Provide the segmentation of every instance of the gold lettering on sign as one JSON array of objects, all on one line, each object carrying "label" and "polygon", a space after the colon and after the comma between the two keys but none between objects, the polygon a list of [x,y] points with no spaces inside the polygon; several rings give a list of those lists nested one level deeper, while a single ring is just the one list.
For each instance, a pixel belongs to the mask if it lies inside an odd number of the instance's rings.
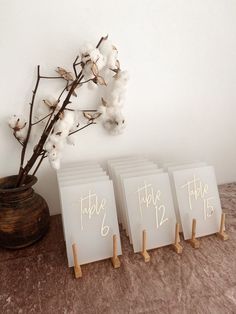
[{"label": "gold lettering on sign", "polygon": [[159,190],[155,191],[152,185],[153,184],[147,184],[145,181],[143,186],[139,187],[136,193],[138,193],[139,210],[140,214],[142,220],[143,216],[143,210],[152,207],[156,208],[155,209],[155,214],[156,228],[158,228],[168,221],[168,219],[165,215],[166,209],[164,205],[159,203],[161,203],[161,191]]},{"label": "gold lettering on sign", "polygon": [[188,198],[189,206],[192,211],[193,207],[193,202],[199,200],[199,199],[203,201],[203,212],[204,220],[205,220],[213,215],[214,211],[214,207],[210,204],[210,201],[215,198],[213,197],[207,197],[209,192],[209,186],[201,181],[201,179],[196,177],[194,173],[193,180],[189,181],[185,184],[180,187],[183,188],[187,188],[188,194]]},{"label": "gold lettering on sign", "polygon": [[84,197],[81,197],[80,202],[80,212],[81,230],[84,230],[84,218],[86,215],[90,221],[94,216],[102,216],[102,220],[100,232],[101,232],[101,236],[105,237],[109,233],[110,227],[106,225],[105,226],[106,212],[106,200],[104,197],[99,203],[99,199],[97,195],[98,194],[93,193],[93,195],[90,190],[88,194],[88,195]]}]

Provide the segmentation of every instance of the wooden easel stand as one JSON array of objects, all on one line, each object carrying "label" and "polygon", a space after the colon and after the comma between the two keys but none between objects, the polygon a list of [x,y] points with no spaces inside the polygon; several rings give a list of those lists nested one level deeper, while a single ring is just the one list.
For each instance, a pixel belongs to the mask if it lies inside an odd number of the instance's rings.
[{"label": "wooden easel stand", "polygon": [[196,249],[200,247],[200,243],[196,238],[196,219],[193,219],[192,222],[192,237],[189,241],[192,247]]},{"label": "wooden easel stand", "polygon": [[179,228],[179,223],[176,223],[175,234],[175,243],[173,245],[174,250],[177,254],[181,254],[183,250],[183,248],[180,244]]},{"label": "wooden easel stand", "polygon": [[112,263],[114,268],[119,268],[121,264],[117,254],[117,236],[115,235],[113,235],[113,257],[111,259]]},{"label": "wooden easel stand", "polygon": [[150,256],[147,251],[146,249],[147,245],[147,237],[146,230],[143,230],[142,235],[142,250],[141,255],[143,256],[145,263],[150,261]]},{"label": "wooden easel stand", "polygon": [[78,258],[78,248],[76,243],[75,242],[72,246],[73,253],[74,263],[74,268],[75,278],[79,278],[83,276],[82,275],[81,266],[79,265]]}]

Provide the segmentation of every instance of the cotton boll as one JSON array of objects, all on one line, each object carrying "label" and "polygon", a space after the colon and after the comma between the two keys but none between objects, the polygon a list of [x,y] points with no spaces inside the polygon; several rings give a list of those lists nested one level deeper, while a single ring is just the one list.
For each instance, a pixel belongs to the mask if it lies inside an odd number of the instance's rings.
[{"label": "cotton boll", "polygon": [[105,57],[101,55],[101,56],[97,61],[96,63],[99,71],[100,71],[105,67],[106,63],[107,62]]},{"label": "cotton boll", "polygon": [[63,150],[65,141],[63,138],[62,140],[58,142],[55,146],[56,150],[61,151]]},{"label": "cotton boll", "polygon": [[107,58],[107,66],[112,69],[115,69],[116,67],[116,63],[118,55],[118,51],[115,49],[113,49],[111,53]]},{"label": "cotton boll", "polygon": [[117,77],[119,81],[123,81],[124,85],[125,84],[127,83],[129,79],[129,75],[128,71],[124,70],[125,71],[121,71],[119,72]]},{"label": "cotton boll", "polygon": [[66,129],[65,129],[61,132],[60,137],[64,139],[66,139],[66,138],[69,134],[70,133],[70,129],[68,128]]},{"label": "cotton boll", "polygon": [[26,125],[26,119],[25,121],[24,117],[20,117],[18,123],[17,122],[17,127],[21,129],[25,127]]},{"label": "cotton boll", "polygon": [[99,58],[103,58],[102,53],[101,55],[100,51],[96,48],[94,49],[89,53],[91,61],[95,63],[96,63]]},{"label": "cotton boll", "polygon": [[59,153],[58,149],[55,148],[51,150],[48,155],[48,158],[53,161],[54,160],[55,160],[59,159],[60,155],[60,151]]},{"label": "cotton boll", "polygon": [[120,72],[116,74],[111,83],[111,92],[108,98],[108,106],[113,106],[117,108],[122,108],[125,100],[126,88],[129,77],[127,71],[120,71]]},{"label": "cotton boll", "polygon": [[14,115],[10,117],[8,121],[9,126],[13,129],[15,128],[18,122],[19,119],[20,118],[15,115]]},{"label": "cotton boll", "polygon": [[49,138],[49,141],[56,145],[56,144],[62,140],[61,137],[61,136],[55,134],[51,134]]},{"label": "cotton boll", "polygon": [[127,71],[120,71],[114,78],[112,82],[113,89],[125,90],[129,79],[129,76]]},{"label": "cotton boll", "polygon": [[97,48],[94,48],[91,44],[87,44],[81,51],[81,60],[83,63],[84,64],[83,73],[86,79],[86,80],[92,78],[93,76],[91,69],[92,63],[96,63],[98,70],[101,70],[106,64],[106,59]]},{"label": "cotton boll", "polygon": [[81,60],[85,65],[90,59],[90,52],[94,50],[94,46],[90,43],[86,43],[88,44],[85,44],[84,48],[83,46],[82,49],[80,50]]},{"label": "cotton boll", "polygon": [[49,159],[51,166],[53,169],[58,170],[60,169],[60,159],[51,160]]},{"label": "cotton boll", "polygon": [[104,127],[110,134],[117,135],[122,133],[126,125],[125,122],[125,120],[121,112],[119,111],[115,111],[110,115],[106,115],[105,120],[104,118],[103,125]]},{"label": "cotton boll", "polygon": [[26,124],[26,120],[23,118],[25,117],[13,115],[8,121],[9,126],[13,129],[19,130],[20,129],[24,128]]},{"label": "cotton boll", "polygon": [[93,50],[90,53],[90,58],[92,62],[96,63],[96,64],[98,68],[98,70],[100,70],[104,67],[106,63],[106,59],[100,52],[97,48]]},{"label": "cotton boll", "polygon": [[75,138],[72,134],[72,136],[68,136],[66,139],[67,144],[71,145],[75,145]]},{"label": "cotton boll", "polygon": [[[60,168],[60,164],[61,152],[64,146],[64,139],[63,139],[59,136],[50,135],[49,139],[45,145],[45,149],[46,149],[48,153],[48,157],[51,165],[54,169],[58,169]],[[60,139],[60,141],[58,141],[55,143],[54,144],[52,140],[54,138]]]},{"label": "cotton boll", "polygon": [[65,139],[68,135],[70,131],[70,129],[74,126],[75,122],[75,116],[73,111],[64,111],[64,115],[62,119],[58,120],[55,125],[53,131],[55,135],[61,137],[59,138]]},{"label": "cotton boll", "polygon": [[102,113],[101,114],[101,115],[100,119],[103,120],[108,118],[106,117],[110,117],[116,115],[117,112],[120,111],[119,108],[117,108],[114,106],[110,104],[109,106],[108,102],[104,107],[104,105],[100,105],[98,108],[98,112]]},{"label": "cotton boll", "polygon": [[92,62],[88,62],[84,67],[83,70],[84,79],[87,80],[94,78],[94,74],[93,74],[91,69],[92,65]]},{"label": "cotton boll", "polygon": [[83,116],[82,112],[78,110],[75,110],[74,113],[74,124],[70,130],[70,132],[76,130],[80,123],[81,119]]},{"label": "cotton boll", "polygon": [[55,147],[55,145],[50,139],[45,143],[44,148],[47,152],[48,152],[52,151]]},{"label": "cotton boll", "polygon": [[56,145],[52,140],[51,142],[50,137],[46,143],[45,142],[44,149],[49,153],[51,152],[55,149]]},{"label": "cotton boll", "polygon": [[105,120],[107,116],[108,117],[115,116],[118,111],[116,107],[112,106],[105,106],[105,110],[103,111],[103,115],[100,117],[104,117]]},{"label": "cotton boll", "polygon": [[24,142],[27,136],[28,129],[25,127],[24,127],[21,129],[16,131],[15,134],[15,135],[17,138],[18,139],[22,142]]},{"label": "cotton boll", "polygon": [[106,64],[108,68],[115,69],[116,67],[116,63],[118,55],[118,51],[117,50],[114,46],[111,41],[107,40],[103,40],[100,46],[99,45],[99,49],[101,53],[104,57],[106,61]]},{"label": "cotton boll", "polygon": [[73,126],[75,122],[75,115],[74,111],[65,110],[64,112],[64,116],[62,120],[66,125],[68,129],[71,129]]},{"label": "cotton boll", "polygon": [[107,107],[103,105],[100,105],[97,110],[98,110],[98,113],[99,111],[102,115],[100,116],[102,117],[106,114],[107,110]]},{"label": "cotton boll", "polygon": [[55,149],[59,152],[60,150],[61,152],[64,147],[64,139],[61,139],[60,137],[60,141],[56,142],[58,143],[54,143],[50,140],[46,142],[48,143],[46,143],[44,149],[48,152],[50,153],[51,152]]},{"label": "cotton boll", "polygon": [[112,106],[121,108],[121,106],[122,108],[125,100],[125,94],[126,90],[120,89],[114,89],[111,93],[110,97],[109,98],[112,105]]},{"label": "cotton boll", "polygon": [[107,40],[103,40],[100,45],[99,48],[100,51],[102,55],[106,56],[107,57],[111,54],[112,54],[113,49],[113,45],[111,41],[106,39]]},{"label": "cotton boll", "polygon": [[113,107],[121,109],[123,106],[125,101],[126,89],[119,89],[121,88],[115,89],[115,88],[110,90],[112,91],[106,96],[107,104],[106,106],[109,107]]},{"label": "cotton boll", "polygon": [[57,133],[61,133],[66,130],[68,129],[68,125],[63,119],[59,119],[55,124],[54,128],[54,132],[55,134]]}]

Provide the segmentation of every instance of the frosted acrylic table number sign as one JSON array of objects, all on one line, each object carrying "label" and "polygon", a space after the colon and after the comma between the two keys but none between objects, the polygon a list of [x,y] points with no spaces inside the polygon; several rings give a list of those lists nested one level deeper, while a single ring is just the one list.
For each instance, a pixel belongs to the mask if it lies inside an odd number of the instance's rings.
[{"label": "frosted acrylic table number sign", "polygon": [[185,241],[192,238],[192,228],[196,226],[196,237],[204,236],[216,233],[220,230],[220,224],[222,211],[215,175],[213,166],[207,166],[203,167],[181,170],[173,172],[174,179],[182,224]]},{"label": "frosted acrylic table number sign", "polygon": [[72,245],[76,243],[78,247],[78,261],[80,265],[112,257],[113,255],[113,236],[116,235],[117,245],[117,254],[121,256],[121,248],[119,231],[116,213],[115,203],[114,199],[113,186],[111,181],[106,180],[70,186],[61,186],[60,193],[61,193],[62,211],[68,261],[69,268],[70,267],[74,266],[74,262],[72,249]]},{"label": "frosted acrylic table number sign", "polygon": [[[142,252],[143,248],[143,241],[145,240],[147,249],[152,249],[175,243],[175,232],[176,218],[172,198],[168,174],[166,173],[159,173],[152,175],[147,175],[129,178],[123,180],[124,191],[125,195],[126,207],[128,212],[128,216],[134,252]],[[145,235],[145,239],[143,239],[143,235]]]}]

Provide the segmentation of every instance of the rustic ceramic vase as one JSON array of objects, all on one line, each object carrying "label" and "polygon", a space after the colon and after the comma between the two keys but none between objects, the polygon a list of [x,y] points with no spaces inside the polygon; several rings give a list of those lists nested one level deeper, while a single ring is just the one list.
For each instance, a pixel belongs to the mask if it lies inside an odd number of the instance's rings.
[{"label": "rustic ceramic vase", "polygon": [[45,235],[49,227],[49,210],[46,201],[38,194],[33,190],[32,186],[37,182],[37,178],[33,176],[28,176],[23,186],[16,188],[14,186],[17,176],[8,176],[0,179],[0,246],[2,247],[14,249],[25,247],[30,245],[38,240]]}]

